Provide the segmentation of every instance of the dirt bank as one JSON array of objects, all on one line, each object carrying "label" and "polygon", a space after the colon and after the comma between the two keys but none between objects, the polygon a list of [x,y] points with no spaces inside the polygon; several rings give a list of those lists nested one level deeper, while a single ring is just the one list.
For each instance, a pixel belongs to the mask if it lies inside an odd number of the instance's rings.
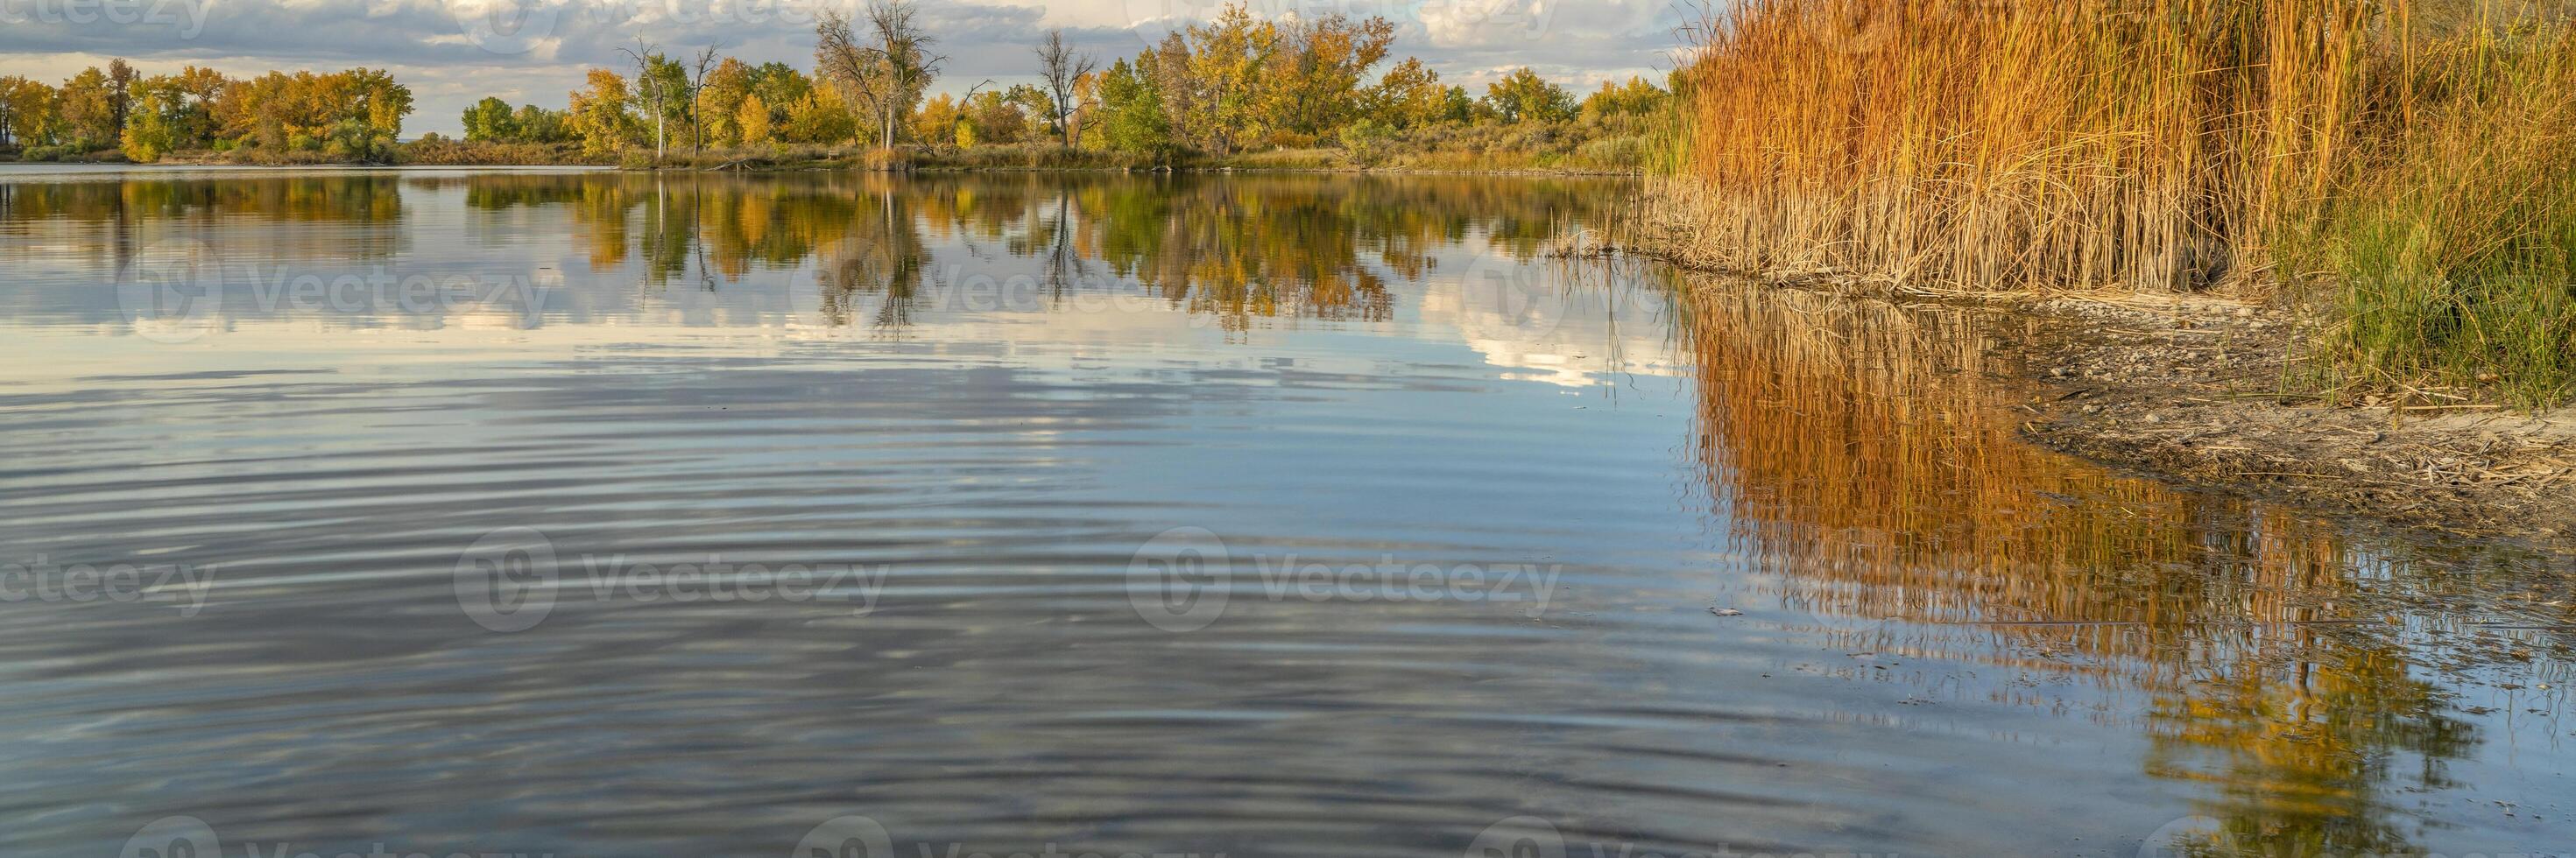
[{"label": "dirt bank", "polygon": [[[2530,538],[2562,547],[2576,545],[2576,417],[2522,413],[2457,391],[2423,391],[2342,401],[2288,392],[2296,346],[2313,338],[2311,323],[2285,310],[2209,298],[1999,298],[1907,291],[1827,273],[1778,274],[1755,278],[1701,270],[1693,288],[1768,288],[1837,293],[1853,299],[1943,304],[1974,311],[1992,342],[1995,401],[2021,421],[2025,439],[2124,471],[2205,490],[2283,501],[2323,512],[2462,534]],[[1570,248],[1569,255],[1599,255],[1600,248]]]},{"label": "dirt bank", "polygon": [[2215,300],[2185,300],[2156,305],[2063,299],[2032,302],[2020,308],[2039,323],[2015,345],[2038,392],[2020,407],[2032,415],[2022,434],[2041,444],[2121,468],[2207,488],[2258,494],[2328,511],[2362,514],[2412,526],[2483,535],[2529,536],[2557,543],[2576,537],[2576,418],[2518,412],[2453,391],[2416,391],[2338,403],[2317,395],[2287,394],[2291,356],[2307,335],[2301,320],[2286,312]]}]

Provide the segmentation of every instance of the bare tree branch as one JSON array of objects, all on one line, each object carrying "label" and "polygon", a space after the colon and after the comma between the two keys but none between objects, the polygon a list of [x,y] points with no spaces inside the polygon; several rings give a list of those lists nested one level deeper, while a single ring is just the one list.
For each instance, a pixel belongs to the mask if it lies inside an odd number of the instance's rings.
[{"label": "bare tree branch", "polygon": [[656,64],[663,60],[659,46],[647,43],[639,33],[636,47],[632,49],[621,47],[620,51],[636,62],[638,69],[637,81],[639,97],[651,99],[655,122],[656,162],[665,156],[667,139],[665,123],[667,115],[667,100],[669,96],[654,73]]},{"label": "bare tree branch", "polygon": [[864,108],[880,132],[880,146],[894,146],[900,118],[912,110],[947,59],[928,50],[937,40],[917,22],[918,0],[873,0],[865,10],[864,28],[839,11],[827,11],[817,26],[817,72],[846,93],[849,101]]},{"label": "bare tree branch", "polygon": [[1097,62],[1088,55],[1075,53],[1065,41],[1061,27],[1050,30],[1036,48],[1041,68],[1041,74],[1052,102],[1047,119],[1057,133],[1062,144],[1070,147],[1074,143],[1072,126],[1073,100],[1078,81],[1093,72]]}]

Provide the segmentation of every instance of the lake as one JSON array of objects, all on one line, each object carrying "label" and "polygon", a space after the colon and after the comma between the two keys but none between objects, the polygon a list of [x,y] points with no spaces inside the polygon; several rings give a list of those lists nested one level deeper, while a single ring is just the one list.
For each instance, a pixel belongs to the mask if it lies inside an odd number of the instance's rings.
[{"label": "lake", "polygon": [[2501,853],[2576,852],[2576,731],[2566,700],[2574,586],[2566,559],[2508,545],[2403,534],[2116,475],[2020,442],[1996,322],[1968,310],[1771,291],[1555,252],[1606,235],[1634,187],[1618,180],[1254,175],[657,175],[555,171],[72,171],[0,167],[0,318],[15,356],[0,374],[0,853],[59,856],[300,854],[1548,856],[1820,854]]}]

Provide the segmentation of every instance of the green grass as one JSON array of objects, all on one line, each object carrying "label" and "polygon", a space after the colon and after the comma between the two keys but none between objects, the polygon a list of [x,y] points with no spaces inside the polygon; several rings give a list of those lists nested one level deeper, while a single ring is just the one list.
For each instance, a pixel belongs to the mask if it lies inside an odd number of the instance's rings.
[{"label": "green grass", "polygon": [[2310,274],[2308,294],[2327,295],[2335,316],[2323,352],[2337,359],[2330,377],[2343,386],[2378,389],[2436,386],[2479,390],[2527,407],[2550,407],[2576,395],[2576,102],[2576,38],[2562,31],[2528,30],[2456,46],[2406,83],[2418,99],[2395,106],[2416,116],[2321,202],[2309,228],[2294,226],[2275,243],[2285,268]]}]

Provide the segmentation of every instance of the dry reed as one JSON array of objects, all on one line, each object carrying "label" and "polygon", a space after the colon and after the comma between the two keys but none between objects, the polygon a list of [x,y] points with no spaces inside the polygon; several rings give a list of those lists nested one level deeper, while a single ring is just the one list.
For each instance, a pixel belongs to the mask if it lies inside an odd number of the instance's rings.
[{"label": "dry reed", "polygon": [[2576,301],[2570,298],[2576,231],[2576,49],[2564,4],[2437,3],[2432,0],[1964,0],[1744,0],[1711,9],[1681,76],[1689,105],[1664,199],[1688,215],[1675,250],[1703,264],[1746,271],[1829,270],[1944,288],[2015,292],[2112,289],[2330,298],[2343,315],[2328,349],[2358,376],[2496,378],[2536,402],[2576,387]]}]

